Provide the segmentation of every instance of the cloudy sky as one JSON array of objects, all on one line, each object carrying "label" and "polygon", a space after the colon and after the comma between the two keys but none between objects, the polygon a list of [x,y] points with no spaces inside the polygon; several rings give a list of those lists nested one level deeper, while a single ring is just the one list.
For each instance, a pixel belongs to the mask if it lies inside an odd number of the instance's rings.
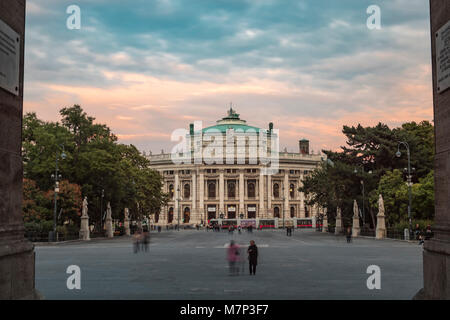
[{"label": "cloudy sky", "polygon": [[[188,128],[190,122],[202,119],[204,126],[211,125],[225,114],[231,100],[239,114],[251,125],[267,128],[270,121],[280,130],[280,147],[297,152],[299,139],[308,137],[314,150],[338,148],[346,142],[341,132],[343,125],[373,125],[381,121],[395,127],[406,121],[432,120],[432,98],[428,0],[145,0],[79,0],[75,1],[53,0],[27,0],[26,64],[24,110],[36,112],[44,120],[59,120],[58,109],[78,103],[99,122],[108,124],[123,143],[132,143],[144,151],[160,152],[163,147],[167,152],[177,143],[169,141],[172,131],[178,128]],[[81,8],[81,30],[68,30],[66,8],[74,3]],[[381,8],[381,30],[368,30],[366,23],[368,6],[373,4]]]}]

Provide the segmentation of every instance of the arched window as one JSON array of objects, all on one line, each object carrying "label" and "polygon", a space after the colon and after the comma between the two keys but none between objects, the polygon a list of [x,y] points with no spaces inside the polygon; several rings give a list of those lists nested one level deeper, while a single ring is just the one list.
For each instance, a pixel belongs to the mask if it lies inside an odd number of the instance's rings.
[{"label": "arched window", "polygon": [[290,217],[293,218],[295,217],[295,208],[296,207],[292,206],[290,208]]},{"label": "arched window", "polygon": [[280,218],[280,211],[279,207],[274,207],[274,217],[276,218]]},{"label": "arched window", "polygon": [[279,198],[280,194],[279,185],[280,184],[276,183],[273,186],[273,195],[275,198]]},{"label": "arched window", "polygon": [[254,198],[255,196],[255,183],[251,182],[249,183],[248,184],[248,197],[250,198]]},{"label": "arched window", "polygon": [[173,199],[174,197],[174,188],[173,184],[170,184],[169,187],[169,195],[170,199]]},{"label": "arched window", "polygon": [[184,187],[184,199],[189,199],[190,197],[190,186],[189,184],[185,184]]},{"label": "arched window", "polygon": [[208,185],[208,197],[209,199],[213,199],[216,198],[216,184],[214,182],[210,182]]},{"label": "arched window", "polygon": [[307,206],[305,206],[305,217],[309,217],[309,211]]},{"label": "arched window", "polygon": [[235,198],[236,194],[236,186],[234,182],[229,182],[228,185],[228,198]]},{"label": "arched window", "polygon": [[159,213],[155,213],[155,219],[154,217],[155,223],[157,223],[159,222]]},{"label": "arched window", "polygon": [[173,209],[174,211],[173,207],[170,207],[168,213],[168,223],[172,223],[173,219]]},{"label": "arched window", "polygon": [[290,198],[294,198],[295,196],[295,188],[294,184],[290,184],[289,192],[290,194]]},{"label": "arched window", "polygon": [[190,208],[188,207],[187,206],[184,210],[183,224],[184,223],[189,223],[190,219]]}]

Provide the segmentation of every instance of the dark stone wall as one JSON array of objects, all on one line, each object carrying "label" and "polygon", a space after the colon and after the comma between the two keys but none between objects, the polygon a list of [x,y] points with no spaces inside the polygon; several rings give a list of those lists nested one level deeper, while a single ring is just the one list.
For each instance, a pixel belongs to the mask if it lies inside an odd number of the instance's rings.
[{"label": "dark stone wall", "polygon": [[437,92],[436,69],[435,61],[436,57],[435,47],[436,31],[450,20],[450,1],[446,0],[430,0],[431,34],[433,82],[433,93],[436,155],[435,160],[435,224],[434,229],[435,235],[434,239],[425,243],[423,256],[424,266],[424,283],[423,298],[436,299],[450,299],[450,89],[440,94]]},{"label": "dark stone wall", "polygon": [[23,224],[21,207],[22,203],[22,180],[21,133],[23,106],[23,81],[25,18],[25,0],[0,0],[0,19],[21,35],[20,89],[18,97],[0,88],[0,299],[25,299],[34,297],[34,254],[33,245],[24,239]]}]

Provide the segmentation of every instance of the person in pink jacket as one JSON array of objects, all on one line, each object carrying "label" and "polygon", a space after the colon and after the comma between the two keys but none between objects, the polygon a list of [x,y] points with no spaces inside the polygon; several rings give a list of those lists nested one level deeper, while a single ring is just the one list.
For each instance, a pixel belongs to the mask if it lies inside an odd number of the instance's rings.
[{"label": "person in pink jacket", "polygon": [[227,259],[229,263],[229,269],[230,275],[237,275],[239,270],[238,261],[240,261],[240,247],[231,240],[230,244],[227,250]]}]

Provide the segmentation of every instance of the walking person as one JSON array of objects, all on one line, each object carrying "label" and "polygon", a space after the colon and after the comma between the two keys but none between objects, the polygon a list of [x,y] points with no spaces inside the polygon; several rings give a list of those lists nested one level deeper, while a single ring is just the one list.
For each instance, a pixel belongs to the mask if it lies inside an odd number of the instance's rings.
[{"label": "walking person", "polygon": [[133,235],[133,241],[134,253],[140,252],[139,251],[140,247],[140,243],[141,237],[140,232],[141,231],[137,230],[136,231]]},{"label": "walking person", "polygon": [[249,267],[250,275],[255,275],[256,271],[257,262],[258,256],[258,249],[256,245],[254,240],[250,240],[250,245],[247,250],[249,263]]},{"label": "walking person", "polygon": [[347,243],[351,243],[352,239],[352,230],[349,226],[347,229],[346,235],[347,241]]},{"label": "walking person", "polygon": [[240,249],[238,245],[232,240],[231,239],[227,252],[227,257],[229,264],[229,275],[236,275],[238,274],[238,270],[239,268],[237,264],[240,258]]},{"label": "walking person", "polygon": [[143,249],[146,253],[148,251],[148,247],[150,239],[149,230],[148,232],[148,227],[146,227],[145,226],[144,231],[142,235],[142,239]]}]

